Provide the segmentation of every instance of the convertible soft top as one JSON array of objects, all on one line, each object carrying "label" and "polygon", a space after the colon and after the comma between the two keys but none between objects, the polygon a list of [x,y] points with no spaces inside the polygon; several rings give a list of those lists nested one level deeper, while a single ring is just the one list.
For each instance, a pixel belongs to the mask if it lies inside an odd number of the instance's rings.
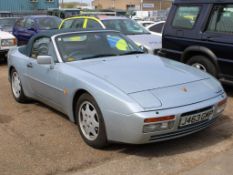
[{"label": "convertible soft top", "polygon": [[110,30],[100,29],[102,30],[98,29],[93,29],[89,30],[85,29],[59,29],[61,30],[55,29],[57,30],[52,30],[44,32],[41,32],[33,36],[25,46],[21,46],[19,49],[20,52],[25,55],[30,56],[31,50],[32,50],[32,46],[35,40],[37,40],[37,39],[42,37],[46,37],[50,38],[55,35],[62,34],[70,33],[75,32],[79,33],[80,32],[117,32],[119,31]]}]

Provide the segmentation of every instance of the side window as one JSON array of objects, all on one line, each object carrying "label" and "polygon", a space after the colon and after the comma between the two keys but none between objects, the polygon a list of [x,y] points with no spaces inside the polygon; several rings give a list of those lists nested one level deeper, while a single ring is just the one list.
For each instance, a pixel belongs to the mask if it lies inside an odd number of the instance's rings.
[{"label": "side window", "polygon": [[187,29],[191,29],[193,28],[195,24],[197,19],[200,12],[200,7],[198,6],[182,6],[178,7],[174,18],[172,24],[173,27],[178,28]]},{"label": "side window", "polygon": [[20,19],[16,21],[15,26],[18,27],[23,27],[24,25],[25,20],[24,19]]},{"label": "side window", "polygon": [[216,32],[229,33],[233,33],[233,4],[229,5],[225,5],[215,6],[212,13],[209,24],[207,30],[207,31]]},{"label": "side window", "polygon": [[34,20],[31,19],[27,19],[25,23],[25,28],[29,29],[34,27],[35,25],[35,24]]},{"label": "side window", "polygon": [[82,29],[83,27],[83,25],[84,19],[80,19],[82,18],[73,20],[73,22],[71,28],[78,29]]},{"label": "side window", "polygon": [[49,53],[49,45],[51,41],[50,42],[50,38],[45,37],[41,37],[43,38],[40,38],[34,41],[32,48],[31,55],[32,58],[37,59],[37,56],[42,55],[48,55]]},{"label": "side window", "polygon": [[149,30],[154,31],[152,32],[162,33],[163,27],[164,27],[164,23],[160,23],[160,24],[155,25],[149,28]]},{"label": "side window", "polygon": [[65,20],[62,25],[61,28],[63,29],[67,29],[71,28],[73,21],[74,20],[69,19],[71,20]]},{"label": "side window", "polygon": [[91,19],[88,19],[87,27],[85,28],[90,29],[102,29],[102,27],[99,23],[99,22],[96,21]]}]

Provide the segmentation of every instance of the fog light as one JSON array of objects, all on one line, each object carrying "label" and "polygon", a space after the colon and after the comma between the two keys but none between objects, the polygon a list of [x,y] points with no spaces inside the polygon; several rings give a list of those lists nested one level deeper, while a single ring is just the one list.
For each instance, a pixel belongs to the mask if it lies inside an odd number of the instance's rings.
[{"label": "fog light", "polygon": [[164,122],[164,124],[163,122],[160,128],[163,129],[167,129],[169,125],[168,126],[168,122]]},{"label": "fog light", "polygon": [[159,129],[161,124],[159,122],[159,124],[145,125],[143,129],[143,131],[144,133],[153,132]]},{"label": "fog light", "polygon": [[172,129],[174,125],[175,121],[167,121],[169,122],[164,122],[153,124],[144,125],[143,130],[144,133],[159,131],[170,129]]}]

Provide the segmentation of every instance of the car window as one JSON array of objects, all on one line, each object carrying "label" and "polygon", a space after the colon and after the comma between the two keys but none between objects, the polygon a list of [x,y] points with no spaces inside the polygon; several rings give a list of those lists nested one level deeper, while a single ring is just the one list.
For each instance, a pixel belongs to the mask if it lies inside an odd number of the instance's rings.
[{"label": "car window", "polygon": [[25,22],[25,28],[29,29],[34,27],[35,25],[35,24],[34,20],[33,20],[29,18],[29,20],[28,18]]},{"label": "car window", "polygon": [[71,28],[80,29],[84,28],[83,27],[84,19],[82,18],[78,19],[74,19],[72,24]]},{"label": "car window", "polygon": [[136,46],[136,44],[126,38],[125,36],[118,33],[112,32],[89,32],[91,33],[76,34],[78,33],[70,34],[65,34],[61,36],[56,37],[56,43],[58,47],[59,52],[64,62],[69,62],[81,60],[85,59],[89,59],[107,56],[113,56],[126,54],[130,52],[142,52],[140,48]]},{"label": "car window", "polygon": [[88,20],[86,28],[89,29],[102,29],[103,27],[99,24],[100,23],[96,21],[91,19],[88,19]]},{"label": "car window", "polygon": [[64,29],[71,28],[73,21],[72,19],[68,19],[70,20],[65,20],[62,24],[61,28]]},{"label": "car window", "polygon": [[129,19],[110,19],[106,20],[102,20],[102,21],[108,30],[109,29],[116,30],[121,32],[122,33],[126,35],[135,35],[146,34],[150,34],[146,29],[139,24],[133,20]]},{"label": "car window", "polygon": [[157,24],[150,27],[149,30],[153,32],[162,33],[163,27],[164,27],[164,23],[159,23],[161,24]]},{"label": "car window", "polygon": [[25,22],[25,19],[22,18],[22,19],[17,20],[15,24],[16,27],[23,27]]},{"label": "car window", "polygon": [[61,23],[61,19],[56,17],[40,17],[42,18],[38,18],[37,20],[39,27],[39,29],[44,30],[56,29],[58,28],[60,23]]},{"label": "car window", "polygon": [[83,28],[83,24],[84,20],[83,18],[76,18],[78,19],[73,19],[65,20],[62,25],[61,28],[64,29],[74,28],[75,29],[79,29]]},{"label": "car window", "polygon": [[185,29],[192,29],[195,24],[195,23],[197,20],[198,16],[200,12],[200,7],[198,6],[182,6],[178,7],[174,18],[172,24],[173,27]]},{"label": "car window", "polygon": [[106,40],[107,38],[108,43],[112,49],[115,49],[121,51],[129,51],[133,48],[130,47],[132,46],[128,44],[126,40],[118,35],[110,34],[106,36]]},{"label": "car window", "polygon": [[48,47],[49,49],[50,38],[46,37],[41,37],[43,38],[40,38],[36,40],[35,41],[33,44],[31,53],[31,57],[35,59],[38,59],[36,58],[40,55],[47,55],[49,54],[49,50]]},{"label": "car window", "polygon": [[215,6],[213,10],[209,24],[207,29],[208,31],[217,32],[229,33],[233,33],[233,4],[229,5],[225,5]]},{"label": "car window", "polygon": [[153,23],[142,23],[143,26],[146,27],[152,24]]}]

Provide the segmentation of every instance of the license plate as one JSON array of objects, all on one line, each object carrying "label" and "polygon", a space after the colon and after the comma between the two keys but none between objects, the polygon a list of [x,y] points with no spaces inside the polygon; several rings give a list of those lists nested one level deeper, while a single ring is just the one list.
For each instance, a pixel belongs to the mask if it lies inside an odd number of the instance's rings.
[{"label": "license plate", "polygon": [[181,117],[179,127],[183,127],[189,125],[203,121],[211,119],[213,114],[213,109],[208,109],[210,110],[205,111],[195,114],[193,114]]}]

